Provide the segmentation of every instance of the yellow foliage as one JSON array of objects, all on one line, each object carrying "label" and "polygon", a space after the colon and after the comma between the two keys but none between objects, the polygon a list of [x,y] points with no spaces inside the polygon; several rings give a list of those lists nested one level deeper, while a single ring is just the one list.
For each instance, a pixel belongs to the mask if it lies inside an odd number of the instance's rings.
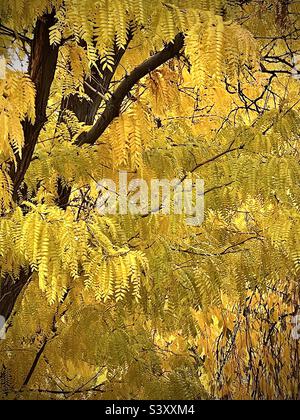
[{"label": "yellow foliage", "polygon": [[[0,83],[0,312],[10,315],[6,339],[0,341],[0,399],[201,399],[299,399],[299,345],[293,327],[299,306],[300,234],[299,142],[300,132],[299,81],[295,76],[293,53],[300,51],[297,25],[300,7],[295,1],[286,6],[278,0],[250,1],[242,5],[236,0],[15,0],[0,0],[0,50],[7,62],[7,75]],[[205,214],[202,226],[188,226],[184,214],[163,214],[158,210],[142,215],[100,215],[97,209],[100,179],[118,180],[119,170],[127,171],[129,182],[137,177],[150,184],[153,179],[205,181]],[[50,50],[59,49],[49,96],[41,87],[43,80],[35,85],[32,67],[36,52],[32,48],[37,24],[52,12],[56,19],[49,30]],[[152,71],[142,69],[171,51],[179,33],[184,37],[184,46],[174,56]],[[105,126],[94,142],[78,143],[99,126]],[[36,111],[43,99],[47,102],[45,116]],[[128,83],[129,87],[118,104],[120,92]],[[12,306],[5,304],[8,295],[15,299]]]}]

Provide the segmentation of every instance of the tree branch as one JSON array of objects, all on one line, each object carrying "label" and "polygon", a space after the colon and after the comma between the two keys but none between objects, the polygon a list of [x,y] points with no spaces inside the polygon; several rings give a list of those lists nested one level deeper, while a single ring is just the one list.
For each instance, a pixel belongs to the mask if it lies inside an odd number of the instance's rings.
[{"label": "tree branch", "polygon": [[122,103],[125,98],[138,81],[171,59],[177,56],[182,48],[184,47],[184,35],[180,32],[175,38],[173,42],[169,44],[161,51],[152,56],[133,70],[120,84],[109,101],[104,111],[90,131],[79,136],[75,144],[79,146],[86,144],[93,145],[105,131],[114,119],[119,116]]},{"label": "tree branch", "polygon": [[66,301],[67,297],[68,297],[71,290],[72,289],[68,289],[64,295],[55,312],[52,321],[52,326],[50,334],[50,336],[46,336],[39,350],[36,355],[30,368],[27,374],[22,386],[20,390],[21,391],[28,385],[38,365],[42,356],[44,353],[46,348],[50,341],[51,341],[56,337],[57,333],[58,326],[58,322],[61,318],[66,312],[66,310],[60,314],[60,311],[62,306]]},{"label": "tree branch", "polygon": [[253,236],[248,238],[247,238],[238,243],[233,244],[228,246],[222,251],[214,253],[205,252],[192,248],[177,248],[173,247],[171,248],[173,251],[185,253],[197,256],[210,257],[217,257],[225,255],[230,254],[241,252],[245,250],[246,249],[241,248],[237,248],[249,241],[256,240],[264,241],[262,240],[265,238],[258,236]]},{"label": "tree branch", "polygon": [[[72,111],[76,116],[80,122],[83,122],[88,125],[92,125],[94,123],[96,115],[102,103],[106,93],[108,92],[109,86],[117,68],[133,37],[133,31],[129,29],[127,37],[127,45],[123,48],[119,48],[115,42],[114,47],[114,64],[111,69],[103,67],[101,63],[101,57],[98,58],[96,65],[92,67],[90,78],[85,80],[84,85],[84,89],[86,96],[90,99],[79,98],[77,94],[72,94],[62,99],[59,121],[63,120],[64,112],[67,110]],[[80,45],[86,48],[86,45],[82,40]]]},{"label": "tree branch", "polygon": [[32,40],[24,35],[21,34],[16,32],[12,29],[11,29],[0,23],[0,34],[6,36],[16,39],[19,39],[30,44],[31,44]]}]

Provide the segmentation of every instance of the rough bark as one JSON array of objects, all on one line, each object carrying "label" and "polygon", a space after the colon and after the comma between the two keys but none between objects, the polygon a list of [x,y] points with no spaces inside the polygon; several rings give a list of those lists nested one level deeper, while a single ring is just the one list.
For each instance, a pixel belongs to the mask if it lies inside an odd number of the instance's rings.
[{"label": "rough bark", "polygon": [[152,56],[133,70],[120,84],[108,102],[104,111],[102,114],[93,126],[90,131],[87,132],[78,137],[76,144],[80,146],[84,144],[94,144],[105,131],[114,119],[119,116],[122,104],[125,98],[130,92],[133,87],[144,77],[171,59],[177,56],[184,46],[184,35],[180,32],[175,38],[173,42],[169,43],[164,49]]},{"label": "rough bark", "polygon": [[31,273],[27,271],[21,270],[19,278],[15,281],[9,276],[7,276],[1,280],[0,285],[0,316],[3,316],[7,320],[10,316],[15,306],[15,304],[21,292],[25,286],[28,282],[31,276]]},{"label": "rough bark", "polygon": [[[104,69],[99,58],[95,66],[91,69],[91,73],[90,77],[86,79],[84,86],[85,94],[91,99],[80,98],[76,95],[70,95],[67,97],[62,99],[59,120],[63,121],[65,111],[70,111],[74,113],[80,122],[90,125],[94,123],[97,113],[103,101],[104,95],[108,92],[110,84],[117,68],[129,44],[133,37],[133,33],[130,29],[128,32],[127,45],[123,48],[118,48],[116,43],[114,49],[115,56],[114,65],[111,72],[108,68]],[[63,209],[67,208],[71,192],[71,187],[64,184],[63,180],[59,179],[56,204]]]},{"label": "rough bark", "polygon": [[62,100],[61,107],[61,114],[60,119],[62,119],[65,110],[72,111],[77,117],[80,122],[83,122],[88,125],[92,125],[94,123],[96,115],[103,100],[104,95],[108,92],[110,84],[117,68],[129,44],[133,37],[133,33],[130,29],[128,32],[127,45],[123,48],[118,48],[116,43],[114,47],[114,64],[111,70],[107,68],[104,69],[99,58],[95,66],[92,67],[90,77],[87,78],[84,85],[84,92],[90,99],[79,98],[78,95],[70,95]]},{"label": "rough bark", "polygon": [[[13,197],[14,201],[18,202],[18,196],[20,192],[20,188],[32,158],[38,139],[40,133],[47,119],[46,115],[47,105],[50,93],[51,86],[54,78],[58,56],[58,46],[51,46],[49,40],[49,28],[55,24],[55,12],[52,13],[46,14],[39,18],[37,20],[31,45],[31,53],[29,65],[29,73],[36,88],[36,97],[35,101],[36,111],[36,120],[34,124],[27,120],[23,121],[23,127],[25,142],[22,155],[22,158],[16,156],[17,162],[17,170],[13,165],[10,173],[14,186]],[[14,281],[8,276],[0,281],[0,315],[8,319],[12,312],[19,295],[30,279],[31,273],[22,270],[18,280]]]},{"label": "rough bark", "polygon": [[55,14],[54,10],[51,14],[47,14],[38,19],[36,23],[32,45],[29,67],[29,73],[36,88],[36,98],[35,102],[36,112],[36,120],[33,125],[27,118],[23,123],[23,127],[25,142],[21,158],[17,156],[17,169],[12,168],[11,172],[11,176],[14,186],[14,200],[17,201],[18,191],[24,179],[27,170],[31,161],[39,135],[47,119],[46,112],[51,87],[54,77],[57,63],[59,46],[50,46],[49,35],[49,28],[55,24]]}]

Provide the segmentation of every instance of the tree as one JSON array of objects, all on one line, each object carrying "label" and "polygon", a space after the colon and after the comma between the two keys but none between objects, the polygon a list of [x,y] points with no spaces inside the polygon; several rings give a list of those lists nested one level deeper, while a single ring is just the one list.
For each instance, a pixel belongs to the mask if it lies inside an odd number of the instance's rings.
[{"label": "tree", "polygon": [[[294,398],[298,395],[299,374],[297,341],[289,340],[293,330],[286,320],[297,314],[299,300],[297,294],[300,253],[298,234],[300,230],[298,173],[299,105],[299,86],[297,65],[299,4],[291,1],[183,0],[162,1],[134,0],[30,0],[0,3],[0,48],[7,61],[6,77],[0,81],[0,260],[1,264],[0,313],[7,321],[7,338],[0,345],[0,373],[2,394],[6,397],[103,398],[245,398]],[[139,215],[103,215],[96,206],[104,191],[98,188],[98,181],[106,177],[117,182],[120,170],[127,171],[129,179],[142,178],[150,185],[152,179],[205,180],[205,220],[201,226],[188,226],[183,214],[161,214],[162,206]],[[17,360],[11,356],[17,351],[23,355]]]}]

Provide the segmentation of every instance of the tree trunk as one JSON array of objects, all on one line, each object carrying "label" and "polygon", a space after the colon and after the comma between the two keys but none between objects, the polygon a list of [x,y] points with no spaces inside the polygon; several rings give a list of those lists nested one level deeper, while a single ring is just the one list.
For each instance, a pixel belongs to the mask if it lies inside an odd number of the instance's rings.
[{"label": "tree trunk", "polygon": [[[32,45],[29,67],[29,73],[36,88],[36,98],[35,102],[36,110],[36,120],[34,124],[27,120],[23,121],[23,127],[25,142],[23,150],[22,157],[16,156],[17,164],[17,169],[12,165],[10,173],[14,186],[13,197],[14,201],[17,202],[20,194],[20,188],[24,179],[27,170],[30,164],[38,139],[40,133],[47,119],[46,112],[51,87],[54,77],[57,63],[59,46],[50,46],[49,35],[49,28],[55,24],[55,11],[53,10],[51,14],[46,14],[39,18],[36,23]],[[9,275],[0,280],[0,315],[8,319],[12,312],[17,299],[24,287],[30,280],[31,274],[22,270],[19,278],[15,282]]]},{"label": "tree trunk", "polygon": [[17,201],[19,189],[24,179],[27,170],[30,164],[38,139],[40,133],[47,120],[46,111],[51,87],[54,77],[57,63],[59,46],[50,46],[49,33],[49,28],[55,24],[55,14],[54,10],[51,14],[47,14],[38,19],[35,27],[29,66],[29,73],[36,88],[36,98],[35,102],[36,112],[36,120],[34,125],[26,119],[23,123],[23,127],[25,142],[23,150],[22,157],[16,156],[17,162],[17,168],[15,172],[12,166],[11,175],[14,186],[14,200]]},{"label": "tree trunk", "polygon": [[29,281],[31,276],[31,273],[27,271],[22,270],[19,277],[15,282],[11,277],[7,275],[4,279],[1,279],[0,286],[0,316],[3,316],[7,321],[10,316],[14,308],[16,302],[21,292]]}]

